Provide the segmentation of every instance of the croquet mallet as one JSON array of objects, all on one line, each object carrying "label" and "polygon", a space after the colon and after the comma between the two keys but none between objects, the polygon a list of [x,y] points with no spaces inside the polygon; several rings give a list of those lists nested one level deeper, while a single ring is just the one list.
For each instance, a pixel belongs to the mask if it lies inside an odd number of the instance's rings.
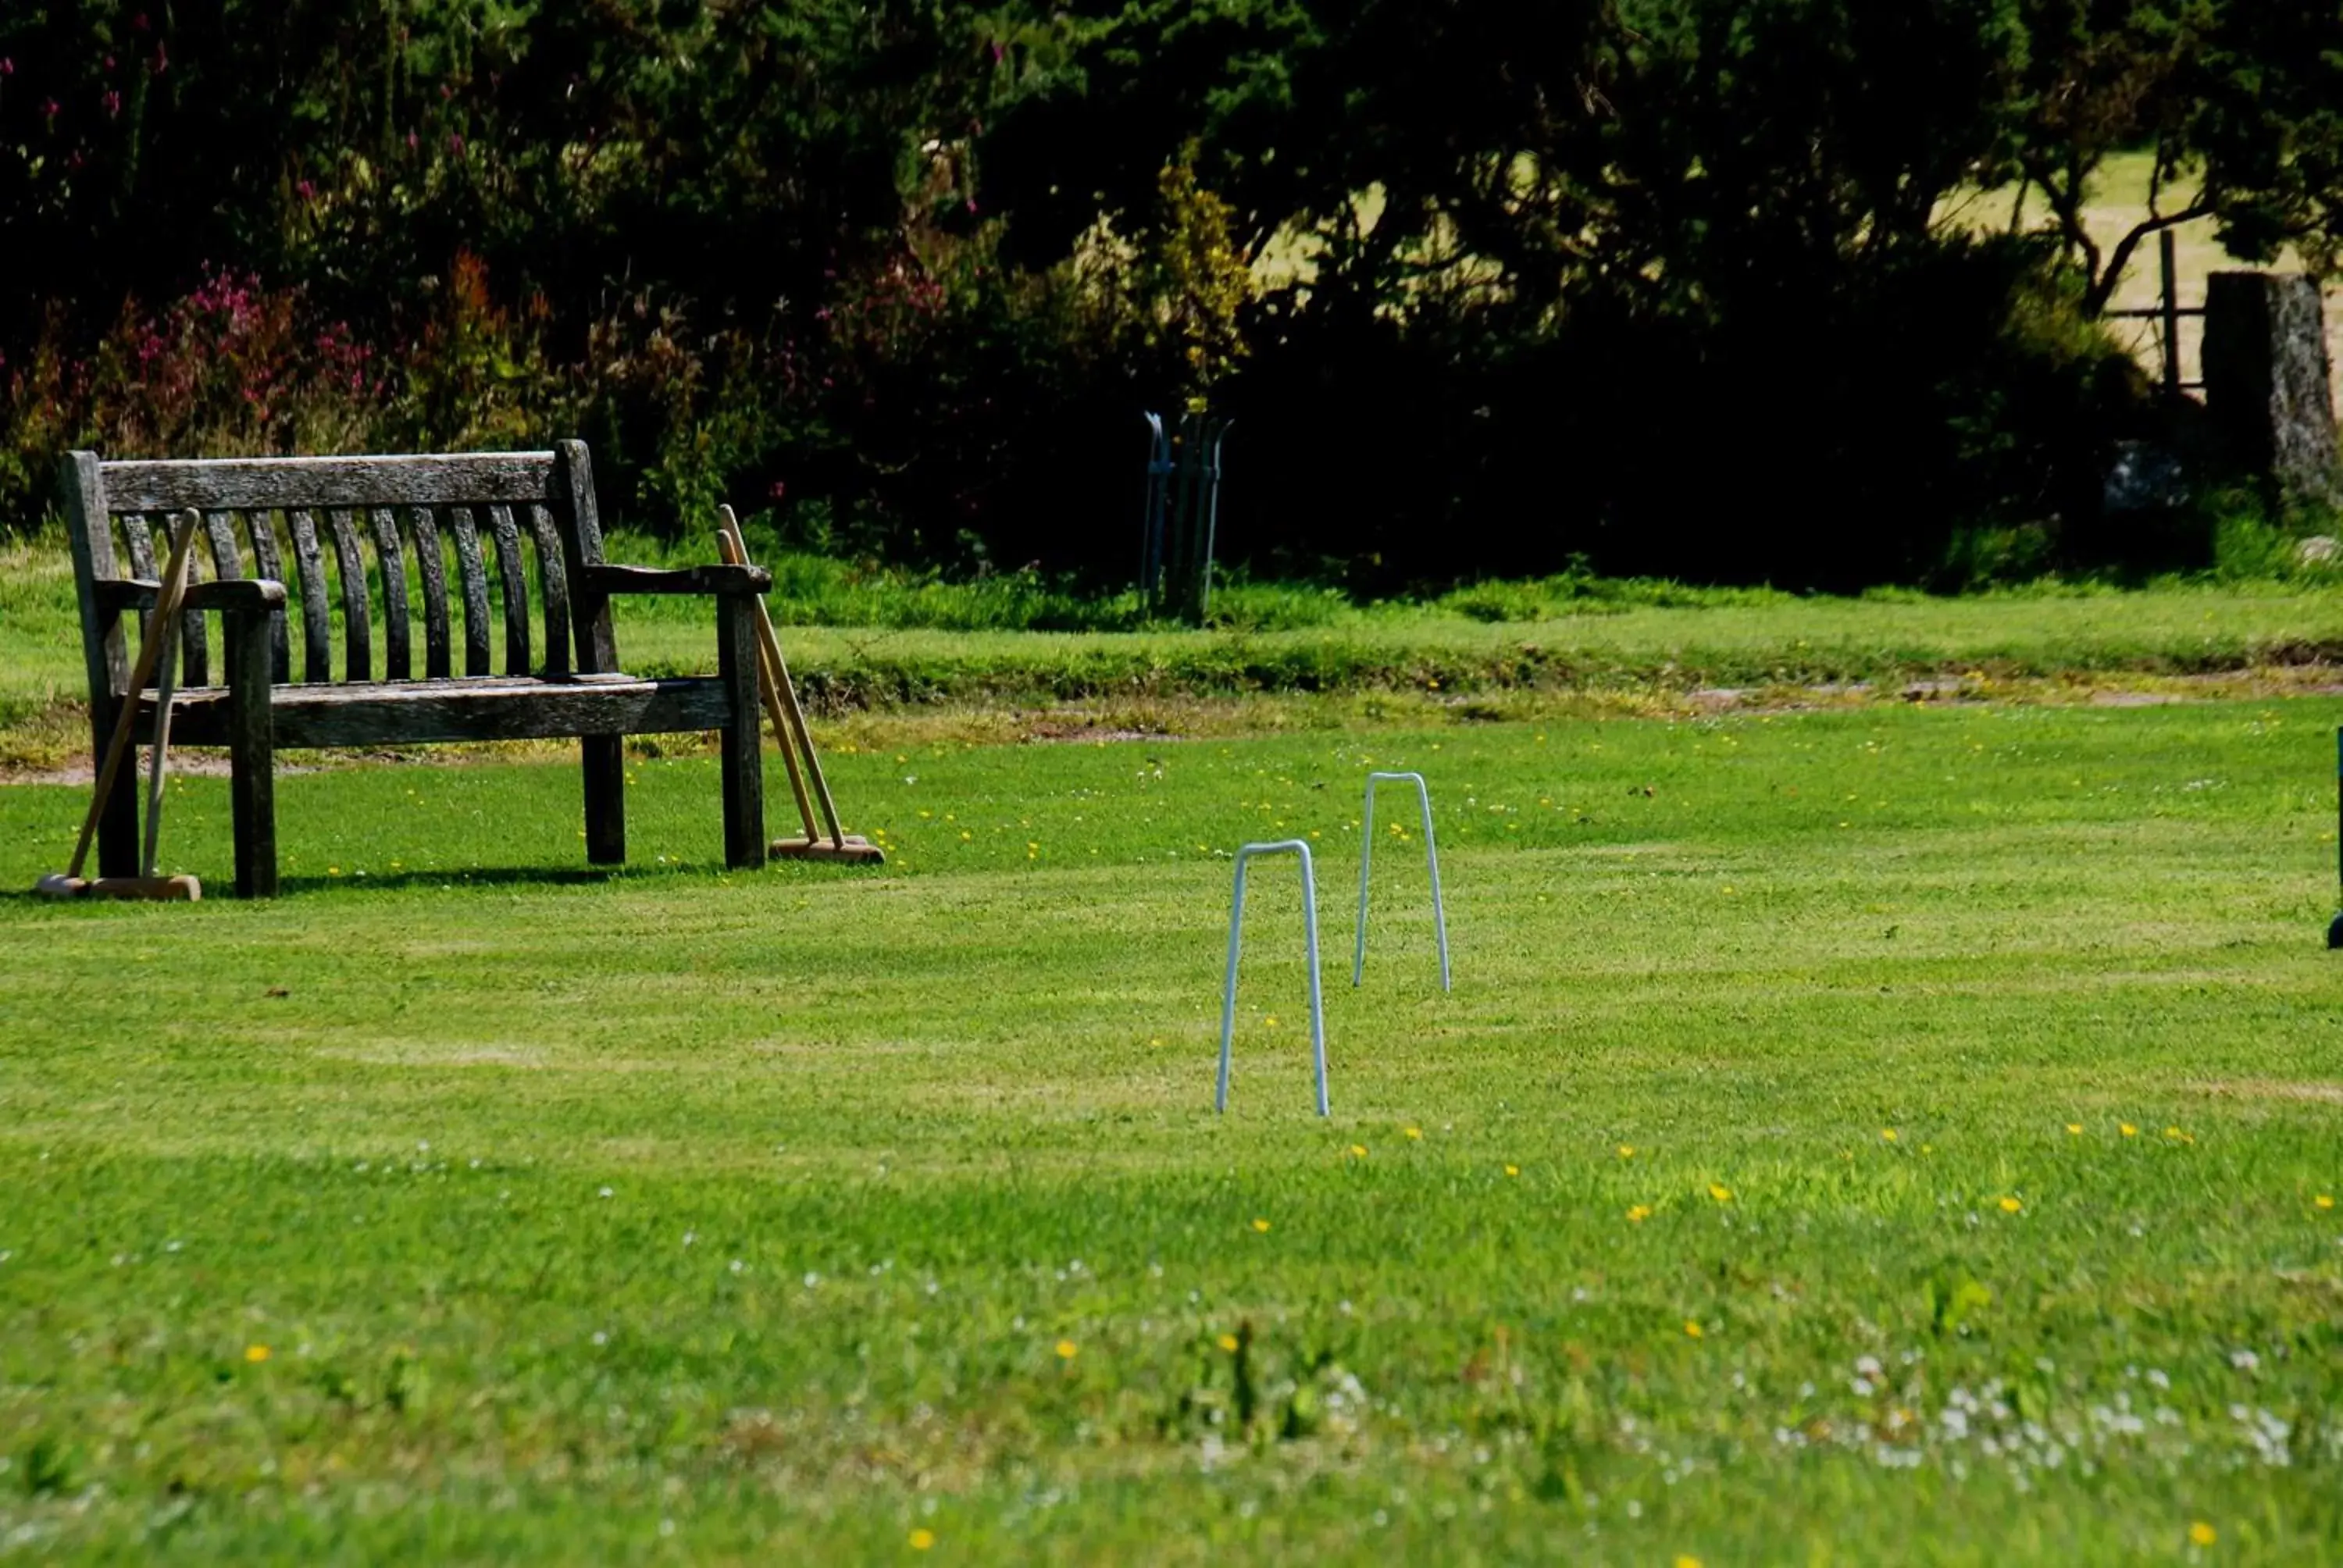
[{"label": "croquet mallet", "polygon": [[[95,794],[67,871],[41,877],[35,891],[52,898],[90,897],[138,900],[194,901],[201,898],[200,881],[193,876],[159,877],[156,867],[162,814],[180,616],[189,575],[190,553],[201,519],[191,510],[184,513],[141,642],[118,718],[95,782]],[[130,747],[142,691],[159,672],[140,875],[85,880],[81,875],[105,806]]]},{"label": "croquet mallet", "polygon": [[[754,601],[753,616],[759,647],[760,691],[778,739],[805,831],[802,838],[774,839],[768,852],[778,858],[882,864],[884,850],[862,837],[843,832],[775,631],[761,597]],[[731,508],[719,508],[719,547],[727,564],[750,565],[742,533]],[[829,835],[822,837],[817,827],[812,805],[817,802]],[[808,800],[809,783],[814,799]]]}]

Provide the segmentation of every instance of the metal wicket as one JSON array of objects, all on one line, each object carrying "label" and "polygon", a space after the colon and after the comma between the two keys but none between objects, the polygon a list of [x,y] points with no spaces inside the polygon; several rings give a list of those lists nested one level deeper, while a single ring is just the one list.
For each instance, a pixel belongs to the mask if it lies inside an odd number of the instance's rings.
[{"label": "metal wicket", "polygon": [[1215,1110],[1224,1113],[1231,1083],[1234,1012],[1248,863],[1256,855],[1293,852],[1301,861],[1311,1023],[1318,1115],[1330,1115],[1313,865],[1310,846],[1301,839],[1243,844],[1236,853],[1233,896],[1224,993],[1222,1026]]},{"label": "metal wicket", "polygon": [[1452,990],[1452,974],[1440,873],[1428,789],[1420,773],[1375,771],[1368,775],[1363,809],[1361,871],[1353,975],[1354,988],[1362,982],[1367,941],[1370,881],[1373,841],[1373,817],[1377,784],[1388,781],[1412,782],[1419,797],[1422,826],[1430,875],[1443,990]]}]

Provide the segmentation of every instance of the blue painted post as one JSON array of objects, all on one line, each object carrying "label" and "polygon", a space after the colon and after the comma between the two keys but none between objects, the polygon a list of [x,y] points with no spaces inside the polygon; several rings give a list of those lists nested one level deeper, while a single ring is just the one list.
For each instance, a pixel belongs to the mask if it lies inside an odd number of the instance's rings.
[{"label": "blue painted post", "polygon": [[1171,442],[1161,416],[1149,412],[1142,415],[1151,432],[1143,507],[1141,558],[1139,584],[1142,612],[1151,614],[1160,607],[1164,568],[1167,487],[1173,467]]},{"label": "blue painted post", "polygon": [[1223,1004],[1223,1016],[1215,1107],[1217,1112],[1225,1112],[1231,1081],[1235,995],[1240,961],[1247,866],[1254,855],[1292,852],[1301,861],[1310,1010],[1318,1115],[1324,1118],[1330,1114],[1313,868],[1311,849],[1304,840],[1246,843],[1237,851]]},{"label": "blue painted post", "polygon": [[1168,431],[1161,415],[1145,413],[1151,435],[1143,517],[1140,591],[1143,608],[1150,614],[1168,613],[1201,625],[1208,610],[1216,534],[1222,446],[1232,422],[1192,413],[1181,417],[1175,431]]}]

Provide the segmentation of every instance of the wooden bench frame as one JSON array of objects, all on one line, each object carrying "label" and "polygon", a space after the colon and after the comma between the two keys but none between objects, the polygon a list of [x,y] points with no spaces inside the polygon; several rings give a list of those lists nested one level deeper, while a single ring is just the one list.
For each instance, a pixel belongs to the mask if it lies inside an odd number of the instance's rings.
[{"label": "wooden bench frame", "polygon": [[[718,565],[664,570],[606,564],[586,445],[568,440],[553,451],[346,457],[106,462],[88,451],[67,454],[62,477],[87,665],[94,749],[100,754],[125,700],[131,663],[122,616],[155,602],[157,532],[186,508],[200,512],[213,578],[191,586],[183,629],[184,677],[174,708],[173,743],[226,747],[231,758],[236,888],[240,897],[271,897],[278,890],[272,774],[277,747],[334,748],[577,737],[582,752],[587,857],[595,865],[625,860],[623,736],[648,733],[719,730],[726,864],[745,869],[765,863],[755,598],[771,585],[762,568]],[[620,673],[609,608],[613,596],[631,593],[709,595],[715,600],[719,672],[715,677],[647,680]],[[132,875],[139,851],[134,770],[125,770],[105,804],[97,848],[101,876]],[[527,547],[538,554],[545,657],[531,666]],[[500,588],[505,672],[492,672],[490,567]],[[419,586],[424,626],[424,677],[412,679],[410,599]],[[298,605],[305,680],[294,684],[287,617]],[[206,619],[217,618],[225,684],[211,682]],[[462,641],[453,644],[446,540],[453,544]],[[338,682],[330,668],[335,608],[342,611],[345,660]],[[152,737],[154,697],[141,691],[135,734]],[[383,673],[374,673],[372,622],[380,606]],[[283,545],[289,540],[298,593],[288,593]],[[382,592],[375,593],[366,556],[370,543]],[[338,597],[327,596],[327,563],[338,578]]]}]

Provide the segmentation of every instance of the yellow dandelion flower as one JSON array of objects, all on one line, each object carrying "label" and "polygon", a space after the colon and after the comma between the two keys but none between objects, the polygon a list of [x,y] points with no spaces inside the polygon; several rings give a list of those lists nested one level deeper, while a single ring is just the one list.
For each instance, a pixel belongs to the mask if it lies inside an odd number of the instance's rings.
[{"label": "yellow dandelion flower", "polygon": [[1256,1218],[1252,1221],[1252,1229],[1257,1232],[1267,1233],[1271,1229],[1271,1221],[1264,1218]]},{"label": "yellow dandelion flower", "polygon": [[1731,1201],[1734,1197],[1733,1191],[1727,1187],[1719,1183],[1711,1183],[1708,1189],[1710,1196],[1719,1203]]},{"label": "yellow dandelion flower", "polygon": [[270,1358],[271,1352],[270,1348],[265,1344],[255,1343],[247,1346],[244,1358],[250,1363],[259,1363],[266,1362]]},{"label": "yellow dandelion flower", "polygon": [[925,1552],[930,1550],[936,1544],[936,1537],[933,1532],[925,1528],[916,1528],[910,1533],[908,1542],[913,1551]]},{"label": "yellow dandelion flower", "polygon": [[1898,1134],[1896,1129],[1892,1128],[1882,1129],[1880,1136],[1883,1141],[1891,1143],[1898,1141]]},{"label": "yellow dandelion flower", "polygon": [[1999,1207],[2004,1212],[2015,1214],[2022,1211],[2023,1205],[2022,1201],[2014,1196],[2005,1196],[1999,1200]]},{"label": "yellow dandelion flower", "polygon": [[1633,1158],[1636,1151],[1634,1146],[1628,1144],[1623,1143],[1618,1145],[1616,1151],[1618,1157],[1624,1160]]},{"label": "yellow dandelion flower", "polygon": [[1233,1353],[1239,1349],[1239,1342],[1236,1335],[1224,1333],[1218,1337],[1217,1343],[1220,1349],[1225,1352]]},{"label": "yellow dandelion flower", "polygon": [[2066,1123],[2066,1130],[2071,1136],[2080,1136],[2084,1131],[2083,1124],[2075,1122]]},{"label": "yellow dandelion flower", "polygon": [[1411,1140],[1421,1140],[1423,1136],[1421,1128],[1413,1126],[1410,1126],[1404,1129],[1404,1135]]},{"label": "yellow dandelion flower", "polygon": [[1071,1339],[1061,1339],[1055,1345],[1055,1352],[1060,1359],[1069,1361],[1074,1358],[1078,1352],[1078,1346]]},{"label": "yellow dandelion flower", "polygon": [[1637,1204],[1629,1208],[1626,1211],[1626,1218],[1633,1223],[1640,1223],[1651,1217],[1653,1211],[1648,1205]]},{"label": "yellow dandelion flower", "polygon": [[2176,1125],[2167,1127],[2164,1131],[2164,1135],[2167,1140],[2187,1144],[2193,1144],[2196,1141],[2193,1136]]},{"label": "yellow dandelion flower", "polygon": [[1702,1568],[1701,1561],[1696,1557],[1687,1554],[1678,1554],[1674,1561],[1674,1568]]},{"label": "yellow dandelion flower", "polygon": [[1265,1028],[1277,1028],[1278,1020],[1275,1015],[1267,1015],[1264,1020]]},{"label": "yellow dandelion flower", "polygon": [[1151,1037],[1149,1043],[1151,1047],[1161,1047],[1162,1043],[1161,1037]]},{"label": "yellow dandelion flower", "polygon": [[2192,1543],[2200,1547],[2211,1546],[2217,1541],[2217,1532],[2209,1523],[2197,1521],[2191,1523],[2188,1533]]},{"label": "yellow dandelion flower", "polygon": [[1353,1158],[1363,1159],[1368,1155],[1368,1150],[1364,1145],[1353,1143],[1350,1148],[1350,1153]]},{"label": "yellow dandelion flower", "polygon": [[1704,1330],[1696,1321],[1686,1320],[1684,1324],[1684,1332],[1690,1338],[1698,1339],[1704,1337]]},{"label": "yellow dandelion flower", "polygon": [[2335,1206],[2335,1198],[2329,1194],[2320,1193],[2314,1198],[2314,1206],[2321,1210],[2332,1210]]},{"label": "yellow dandelion flower", "polygon": [[1503,1166],[1504,1174],[1510,1178],[1516,1178],[1520,1173],[1518,1166],[1510,1163]]},{"label": "yellow dandelion flower", "polygon": [[2134,1124],[2125,1122],[2119,1124],[2119,1132],[2124,1137],[2128,1138],[2137,1136],[2137,1129]]}]

